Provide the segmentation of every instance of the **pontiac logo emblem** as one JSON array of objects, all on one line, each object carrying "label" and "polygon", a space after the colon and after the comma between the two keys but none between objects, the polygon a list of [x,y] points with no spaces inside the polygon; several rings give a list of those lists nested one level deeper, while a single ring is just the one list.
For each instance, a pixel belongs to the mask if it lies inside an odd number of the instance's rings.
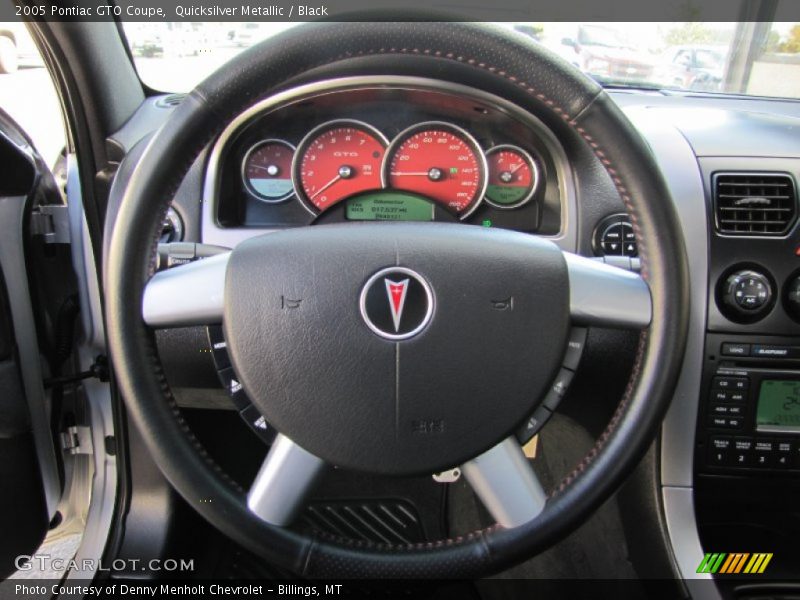
[{"label": "pontiac logo emblem", "polygon": [[409,279],[405,279],[401,282],[397,282],[384,278],[385,283],[390,305],[395,333],[399,332],[402,315],[409,283]]},{"label": "pontiac logo emblem", "polygon": [[372,275],[363,288],[360,298],[360,310],[366,324],[377,335],[390,340],[402,340],[407,339],[421,332],[428,325],[433,313],[433,296],[429,285],[420,275],[410,269],[399,267],[385,268]]}]

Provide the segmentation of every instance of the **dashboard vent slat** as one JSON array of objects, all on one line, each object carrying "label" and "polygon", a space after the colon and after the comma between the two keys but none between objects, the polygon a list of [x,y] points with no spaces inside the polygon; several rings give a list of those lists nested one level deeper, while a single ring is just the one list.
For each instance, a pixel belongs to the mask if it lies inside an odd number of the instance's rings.
[{"label": "dashboard vent slat", "polygon": [[797,198],[793,179],[788,175],[772,173],[717,173],[713,179],[715,219],[717,231],[724,234],[742,236],[776,236],[786,234],[795,222],[797,215]]}]

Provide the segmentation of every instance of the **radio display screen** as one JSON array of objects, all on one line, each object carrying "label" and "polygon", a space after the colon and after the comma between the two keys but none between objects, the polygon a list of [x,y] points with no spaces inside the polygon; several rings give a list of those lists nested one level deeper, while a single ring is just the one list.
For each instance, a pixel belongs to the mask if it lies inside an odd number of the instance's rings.
[{"label": "radio display screen", "polygon": [[762,432],[791,433],[800,433],[800,380],[762,380],[758,399],[756,417],[756,430]]}]

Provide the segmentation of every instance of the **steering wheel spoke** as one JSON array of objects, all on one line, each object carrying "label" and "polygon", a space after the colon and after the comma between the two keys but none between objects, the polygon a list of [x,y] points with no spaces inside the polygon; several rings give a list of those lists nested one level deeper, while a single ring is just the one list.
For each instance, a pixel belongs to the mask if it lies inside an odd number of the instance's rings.
[{"label": "steering wheel spoke", "polygon": [[509,437],[499,444],[477,457],[462,465],[462,472],[485,507],[500,525],[507,528],[517,527],[535,518],[544,510],[547,495],[515,438]]},{"label": "steering wheel spoke", "polygon": [[642,277],[635,273],[583,257],[572,253],[563,252],[567,264],[570,290],[570,313],[574,324],[629,329],[642,329],[650,324],[652,316],[652,299],[649,286]]},{"label": "steering wheel spoke", "polygon": [[150,327],[174,327],[222,323],[225,277],[230,253],[224,253],[156,273],[146,284],[142,301],[142,313],[144,321]]},{"label": "steering wheel spoke", "polygon": [[305,499],[324,470],[325,462],[301,447],[284,435],[278,434],[247,495],[247,507],[261,519],[273,525],[284,526],[290,525],[303,507]]}]

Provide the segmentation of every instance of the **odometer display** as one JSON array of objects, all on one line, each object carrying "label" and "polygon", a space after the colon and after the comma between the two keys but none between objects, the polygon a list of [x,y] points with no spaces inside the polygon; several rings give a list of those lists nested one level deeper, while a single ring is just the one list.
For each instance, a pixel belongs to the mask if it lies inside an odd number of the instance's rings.
[{"label": "odometer display", "polygon": [[451,124],[439,122],[430,122],[417,125],[399,134],[387,152],[383,169],[384,186],[392,189],[410,191],[435,200],[462,218],[470,214],[477,206],[483,196],[486,185],[486,161],[478,144],[469,133]]},{"label": "odometer display", "polygon": [[321,212],[344,199],[357,193],[382,188],[380,169],[387,144],[383,135],[369,125],[356,121],[345,120],[326,123],[310,132],[301,143],[296,154],[293,174],[298,195],[310,210],[315,213]]},{"label": "odometer display", "polygon": [[403,192],[385,190],[377,192],[369,192],[347,200],[345,212],[347,220],[394,221],[432,221],[434,217],[433,204],[429,201],[421,197]]}]

